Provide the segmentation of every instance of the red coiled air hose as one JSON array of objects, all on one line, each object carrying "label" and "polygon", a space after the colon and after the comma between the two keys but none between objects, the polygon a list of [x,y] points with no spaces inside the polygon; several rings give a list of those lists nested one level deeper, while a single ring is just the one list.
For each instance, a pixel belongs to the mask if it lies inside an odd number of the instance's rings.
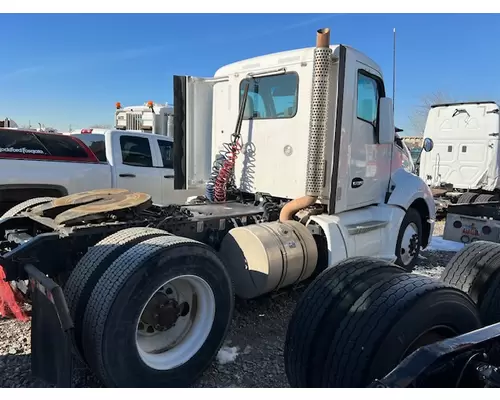
[{"label": "red coiled air hose", "polygon": [[231,151],[228,155],[223,165],[218,174],[215,184],[214,191],[214,195],[215,201],[220,202],[226,201],[227,188],[227,184],[230,179],[234,169],[236,159],[241,150],[242,146],[240,140],[235,140],[231,147]]}]

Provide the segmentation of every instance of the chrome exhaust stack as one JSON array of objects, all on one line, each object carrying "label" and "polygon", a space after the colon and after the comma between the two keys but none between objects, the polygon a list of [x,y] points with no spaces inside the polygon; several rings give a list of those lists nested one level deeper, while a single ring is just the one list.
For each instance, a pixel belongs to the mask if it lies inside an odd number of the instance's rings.
[{"label": "chrome exhaust stack", "polygon": [[325,177],[325,151],[328,122],[330,78],[330,74],[332,59],[332,50],[330,47],[330,28],[324,28],[317,31],[316,46],[314,50],[312,95],[310,107],[309,139],[308,144],[307,172],[306,181],[306,195],[300,198],[292,200],[283,207],[280,214],[280,222],[293,219],[296,212],[315,203],[322,191]]}]

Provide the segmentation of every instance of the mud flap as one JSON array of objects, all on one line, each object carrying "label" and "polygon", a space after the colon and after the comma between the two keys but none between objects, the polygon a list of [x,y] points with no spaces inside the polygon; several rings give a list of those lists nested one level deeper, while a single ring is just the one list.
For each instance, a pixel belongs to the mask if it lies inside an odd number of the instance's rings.
[{"label": "mud flap", "polygon": [[28,274],[32,291],[31,351],[31,372],[33,376],[58,387],[71,387],[73,367],[71,342],[69,335],[74,326],[61,287],[32,265],[26,265],[25,270]]}]

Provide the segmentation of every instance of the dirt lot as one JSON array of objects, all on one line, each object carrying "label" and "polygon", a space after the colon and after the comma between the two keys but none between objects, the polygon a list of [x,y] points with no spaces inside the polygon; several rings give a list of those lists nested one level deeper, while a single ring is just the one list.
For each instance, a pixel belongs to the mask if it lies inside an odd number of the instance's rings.
[{"label": "dirt lot", "polygon": [[[238,301],[228,340],[220,351],[217,359],[195,387],[287,387],[288,385],[284,371],[283,358],[283,346],[287,323],[303,288],[292,291],[288,291],[272,298],[268,297],[246,302]],[[30,331],[29,324],[11,320],[0,320],[0,387],[45,387],[44,383],[34,380],[30,375]],[[437,277],[454,253],[447,251],[431,251],[422,253],[417,270],[414,272]],[[81,370],[74,379],[77,387],[99,387],[99,382],[90,374]],[[437,224],[434,235],[442,235],[443,225]]]}]

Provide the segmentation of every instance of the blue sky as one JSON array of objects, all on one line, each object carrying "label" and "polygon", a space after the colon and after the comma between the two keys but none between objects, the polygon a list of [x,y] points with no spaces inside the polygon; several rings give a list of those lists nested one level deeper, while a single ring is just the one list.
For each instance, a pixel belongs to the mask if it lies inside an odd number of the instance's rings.
[{"label": "blue sky", "polygon": [[387,93],[392,94],[392,29],[397,28],[397,59],[396,124],[410,134],[412,130],[408,117],[422,96],[437,91],[446,92],[458,100],[499,99],[500,92],[498,39],[500,35],[499,15],[473,14],[168,14],[1,14],[0,19],[0,37],[9,39],[2,41],[2,54],[8,54],[0,64],[0,118],[10,117],[20,124],[41,122],[65,131],[70,123],[75,129],[95,124],[113,124],[114,103],[119,100],[122,105],[137,105],[149,100],[157,102],[172,102],[172,74],[210,76],[222,65],[258,55],[314,45],[316,28],[330,26],[332,43],[348,44],[364,52],[382,66],[385,77]]}]

